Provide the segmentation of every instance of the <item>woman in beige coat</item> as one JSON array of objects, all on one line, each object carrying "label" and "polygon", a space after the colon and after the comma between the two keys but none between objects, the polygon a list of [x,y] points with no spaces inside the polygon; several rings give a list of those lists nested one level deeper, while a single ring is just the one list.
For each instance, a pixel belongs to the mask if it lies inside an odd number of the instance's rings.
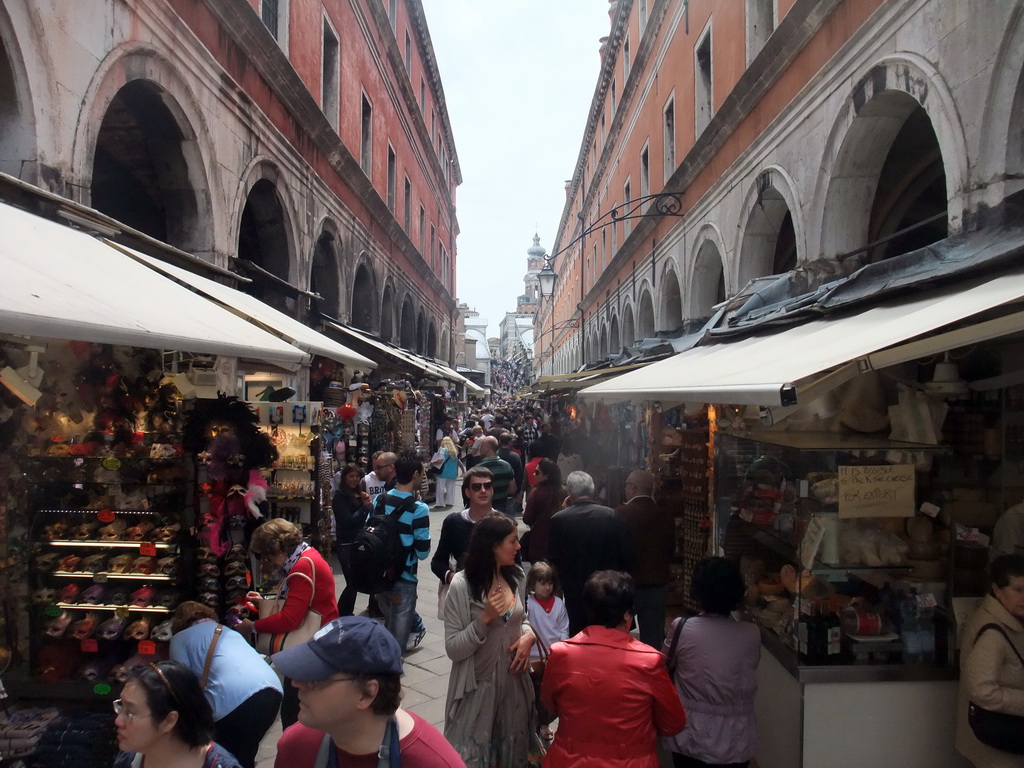
[{"label": "woman in beige coat", "polygon": [[978,768],[1024,768],[1024,757],[1000,751],[981,743],[975,736],[968,722],[967,711],[970,702],[989,710],[1024,716],[1024,666],[1002,633],[992,629],[978,633],[988,623],[1002,627],[1019,653],[1024,654],[1024,555],[1005,555],[997,558],[991,564],[991,591],[965,625],[961,639],[961,671],[958,698],[956,748]]}]

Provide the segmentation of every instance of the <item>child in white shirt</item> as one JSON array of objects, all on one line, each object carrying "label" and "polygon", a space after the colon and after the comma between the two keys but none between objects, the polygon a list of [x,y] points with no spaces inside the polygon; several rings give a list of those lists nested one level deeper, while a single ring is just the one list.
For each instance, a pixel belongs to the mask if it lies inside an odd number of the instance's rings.
[{"label": "child in white shirt", "polygon": [[[549,649],[553,643],[568,639],[569,633],[569,621],[564,600],[555,593],[558,588],[557,570],[547,562],[542,560],[533,564],[528,575],[526,587],[529,594],[527,601],[527,613],[529,621],[544,648]],[[536,694],[535,698],[540,722],[539,735],[546,740],[551,740],[551,732],[548,726],[554,718],[540,703],[539,686],[535,681]],[[531,660],[539,660],[541,656],[540,644],[534,643],[531,652]]]}]

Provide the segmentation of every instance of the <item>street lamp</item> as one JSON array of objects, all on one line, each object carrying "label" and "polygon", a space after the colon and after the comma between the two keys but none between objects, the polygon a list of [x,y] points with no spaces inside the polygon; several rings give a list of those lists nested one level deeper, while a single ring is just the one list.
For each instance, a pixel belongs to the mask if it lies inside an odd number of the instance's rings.
[{"label": "street lamp", "polygon": [[537,276],[539,283],[540,291],[542,298],[550,298],[553,294],[556,275],[552,267],[550,258],[545,255],[545,262],[543,267],[540,271]]}]

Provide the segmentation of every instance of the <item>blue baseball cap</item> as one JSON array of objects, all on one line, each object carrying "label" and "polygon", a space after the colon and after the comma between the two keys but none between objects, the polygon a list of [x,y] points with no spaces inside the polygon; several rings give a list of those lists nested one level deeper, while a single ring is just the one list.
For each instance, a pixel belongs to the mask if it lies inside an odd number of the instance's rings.
[{"label": "blue baseball cap", "polygon": [[403,675],[402,652],[395,638],[383,625],[371,618],[360,616],[346,616],[334,620],[317,631],[308,642],[276,653],[271,657],[274,665],[284,676],[299,682],[312,682],[326,679],[339,671],[359,675]]}]

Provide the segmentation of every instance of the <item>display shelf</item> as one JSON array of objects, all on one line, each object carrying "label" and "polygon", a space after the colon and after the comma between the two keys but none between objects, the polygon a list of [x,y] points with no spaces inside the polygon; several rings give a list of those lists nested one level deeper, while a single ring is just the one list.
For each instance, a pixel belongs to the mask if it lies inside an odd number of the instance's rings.
[{"label": "display shelf", "polygon": [[51,575],[61,578],[91,578],[102,577],[102,580],[141,580],[164,581],[172,581],[176,579],[173,575],[157,574],[122,573],[104,572],[80,572],[54,571]]},{"label": "display shelf", "polygon": [[160,606],[141,607],[132,605],[96,605],[58,602],[54,604],[61,609],[88,611],[111,611],[126,610],[129,612],[135,612],[161,614],[167,614],[171,613],[173,609]]},{"label": "display shelf", "polygon": [[95,541],[87,540],[83,541],[73,540],[42,540],[34,543],[63,547],[113,548],[121,549],[128,548],[133,548],[137,549],[143,545],[151,546],[157,549],[162,549],[166,550],[177,546],[174,542],[124,541]]},{"label": "display shelf", "polygon": [[[99,509],[65,508],[41,508],[36,510],[37,514],[87,515],[92,515],[94,516],[105,510]],[[110,512],[115,515],[144,515],[155,516],[171,514],[174,510],[131,509],[111,509]],[[107,485],[115,485],[118,483],[107,483]]]},{"label": "display shelf", "polygon": [[[814,574],[833,578],[854,575],[860,572],[898,572],[904,574],[912,570],[912,566],[904,564],[896,565],[871,566],[859,564],[826,564],[816,559],[813,565],[809,570]],[[751,538],[769,548],[781,557],[794,563],[798,562],[799,556],[794,546],[778,538],[767,530],[745,521],[738,521],[736,525],[738,531],[743,532]]]}]

